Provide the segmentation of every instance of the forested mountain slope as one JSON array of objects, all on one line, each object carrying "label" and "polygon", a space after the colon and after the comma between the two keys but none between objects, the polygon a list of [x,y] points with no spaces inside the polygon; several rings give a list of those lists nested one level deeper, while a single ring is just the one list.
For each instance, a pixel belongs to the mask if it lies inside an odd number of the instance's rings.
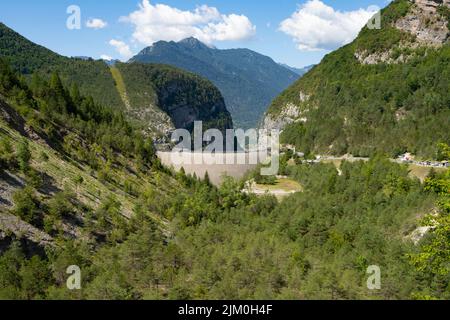
[{"label": "forested mountain slope", "polygon": [[220,90],[231,113],[236,126],[246,128],[255,127],[261,119],[270,102],[282,91],[299,78],[298,74],[276,63],[270,58],[247,49],[238,49],[222,50],[209,47],[194,38],[188,38],[177,43],[161,41],[157,42],[150,47],[146,48],[130,60],[145,63],[162,63],[172,65],[198,74],[212,81]]},{"label": "forested mountain slope", "polygon": [[175,128],[183,128],[192,129],[194,121],[202,119],[204,129],[213,128],[224,131],[233,127],[231,116],[227,109],[223,98],[219,90],[207,80],[195,75],[167,65],[134,63],[117,63],[114,68],[120,72],[124,82],[126,93],[130,107],[130,112],[135,114],[134,119],[147,119],[157,126],[159,122],[151,120],[156,118],[155,114],[160,109],[169,117],[172,124]]},{"label": "forested mountain slope", "polygon": [[395,0],[382,11],[382,29],[371,30],[365,27],[354,42],[326,56],[323,61],[305,76],[275,99],[267,112],[264,127],[269,128],[284,128],[283,141],[294,144],[302,151],[338,155],[348,153],[365,157],[379,151],[395,156],[405,152],[411,152],[422,157],[435,157],[437,143],[450,141],[450,81],[449,1]]},{"label": "forested mountain slope", "polygon": [[[124,111],[133,120],[139,122],[146,130],[154,135],[162,135],[166,134],[175,128],[191,128],[194,120],[201,120],[218,129],[232,128],[232,120],[219,91],[210,82],[190,73],[174,68],[158,65],[132,65],[118,64],[110,68],[104,61],[88,59],[72,58],[63,57],[26,39],[0,22],[0,57],[7,58],[15,70],[29,78],[36,73],[48,79],[52,73],[57,72],[64,84],[70,88],[75,83],[78,87],[81,94],[92,97],[98,103]],[[164,96],[170,92],[173,99],[169,100]],[[132,70],[134,74],[130,75],[128,70]]]},{"label": "forested mountain slope", "polygon": [[93,96],[98,103],[116,108],[123,108],[122,102],[118,93],[115,89],[115,84],[108,67],[103,61],[97,61],[78,58],[70,58],[59,55],[48,49],[39,45],[35,44],[1,23],[0,24],[0,57],[4,57],[8,59],[13,68],[22,74],[31,76],[34,72],[38,72],[44,75],[50,75],[54,72],[58,72],[61,78],[70,88],[71,83],[76,83],[83,94]]},{"label": "forested mountain slope", "polygon": [[[424,185],[409,177],[408,168],[379,157],[368,162],[342,163],[339,173],[333,165],[292,163],[283,156],[280,174],[289,175],[303,185],[304,192],[293,195],[280,204],[271,196],[258,197],[241,192],[243,185],[226,178],[220,189],[196,178],[174,173],[160,166],[150,140],[145,138],[139,129],[128,122],[121,111],[100,105],[80,94],[76,87],[69,90],[54,73],[49,80],[35,76],[30,86],[0,60],[0,299],[346,299],[449,299],[449,212],[450,170],[443,174],[431,173]],[[374,292],[366,287],[368,265],[379,265],[382,271],[382,288]],[[81,290],[67,290],[67,267],[77,265],[82,273]],[[429,226],[426,236],[413,236],[418,227]],[[449,160],[450,150],[447,145],[442,156]]]}]

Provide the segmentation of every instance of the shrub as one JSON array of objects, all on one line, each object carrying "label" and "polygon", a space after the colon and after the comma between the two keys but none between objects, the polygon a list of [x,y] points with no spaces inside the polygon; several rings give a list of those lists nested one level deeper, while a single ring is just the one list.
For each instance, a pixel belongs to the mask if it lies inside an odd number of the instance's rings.
[{"label": "shrub", "polygon": [[63,216],[71,214],[73,210],[72,199],[73,197],[70,193],[66,192],[58,192],[48,203],[48,210],[50,215],[60,218]]},{"label": "shrub", "polygon": [[13,200],[15,205],[12,212],[26,222],[35,225],[40,223],[41,215],[40,217],[39,203],[35,197],[34,192],[31,188],[27,187],[16,192],[13,196]]},{"label": "shrub", "polygon": [[10,139],[7,137],[1,137],[0,140],[0,168],[5,169],[9,169],[14,166],[15,157],[14,150],[11,143]]},{"label": "shrub", "polygon": [[19,164],[19,166],[22,171],[22,172],[26,172],[29,168],[29,163],[32,157],[31,153],[29,149],[28,141],[24,139],[20,142],[20,143],[17,150],[17,157]]}]

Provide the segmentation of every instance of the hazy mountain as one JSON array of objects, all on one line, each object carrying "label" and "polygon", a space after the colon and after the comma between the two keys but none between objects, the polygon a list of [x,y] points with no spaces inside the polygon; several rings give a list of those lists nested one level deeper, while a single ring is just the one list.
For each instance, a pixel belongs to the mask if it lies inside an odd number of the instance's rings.
[{"label": "hazy mountain", "polygon": [[120,60],[115,59],[109,60],[107,60],[103,59],[104,62],[109,66],[114,66],[115,64],[120,63]]},{"label": "hazy mountain", "polygon": [[433,157],[436,153],[437,143],[450,141],[449,121],[450,117],[450,80],[449,1],[417,1],[396,0],[382,11],[382,28],[378,30],[363,29],[355,41],[326,56],[318,65],[273,101],[264,122],[266,128],[284,128],[284,140],[308,152],[340,154],[350,153],[365,156],[378,152],[387,153],[394,156],[408,151],[422,156]]},{"label": "hazy mountain", "polygon": [[310,65],[302,68],[298,68],[292,67],[286,64],[280,63],[280,65],[301,76],[302,76],[312,69],[315,65]]},{"label": "hazy mountain", "polygon": [[236,49],[222,50],[208,46],[194,38],[188,38],[177,43],[160,41],[142,51],[130,60],[147,63],[162,63],[172,65],[195,73],[207,78],[215,84],[223,94],[227,106],[231,113],[236,127],[253,127],[257,125],[270,103],[278,94],[299,78],[298,74],[281,66],[268,57],[247,49]]}]

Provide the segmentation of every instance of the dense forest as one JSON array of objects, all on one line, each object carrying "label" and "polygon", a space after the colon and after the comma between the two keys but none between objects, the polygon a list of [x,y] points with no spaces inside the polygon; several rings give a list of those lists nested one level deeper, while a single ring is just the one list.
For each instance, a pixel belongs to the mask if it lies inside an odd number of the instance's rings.
[{"label": "dense forest", "polygon": [[[281,165],[283,172],[302,184],[304,191],[293,195],[282,202],[269,195],[259,197],[241,192],[244,184],[226,177],[221,187],[211,186],[207,177],[200,179],[162,167],[155,156],[152,144],[115,109],[103,106],[80,94],[77,86],[67,89],[55,72],[48,81],[35,74],[30,85],[3,61],[0,65],[0,167],[2,176],[24,181],[23,186],[14,188],[11,207],[0,206],[0,217],[16,217],[41,237],[37,238],[2,227],[0,246],[0,298],[5,299],[389,299],[450,299],[450,259],[450,172],[439,173],[432,171],[423,183],[409,175],[407,167],[390,161],[382,155],[374,156],[369,162],[343,163],[338,172],[332,164],[306,164],[299,159],[294,163],[283,157]],[[70,291],[66,286],[66,268],[71,265],[80,266],[82,273],[82,289]],[[381,290],[367,290],[367,266],[378,264],[382,273]],[[411,236],[419,226],[431,226],[429,232],[415,244]],[[440,154],[442,159],[449,159],[449,147],[445,146]]]},{"label": "dense forest", "polygon": [[[441,142],[450,143],[449,121],[450,117],[450,89],[449,85],[450,73],[450,47],[447,41],[439,45],[422,42],[416,39],[413,34],[395,27],[395,23],[412,11],[417,6],[406,0],[397,0],[381,11],[382,27],[379,31],[364,27],[354,42],[327,55],[322,62],[274,101],[268,112],[268,117],[276,119],[283,116],[283,109],[292,104],[298,107],[300,121],[289,124],[283,135],[284,142],[296,145],[298,149],[310,153],[342,155],[348,153],[358,156],[371,156],[378,152],[388,153],[392,158],[409,151],[423,158],[434,158],[437,151],[437,144]],[[429,21],[429,32],[434,32],[433,23],[448,19],[448,7],[444,4],[439,7],[436,14],[430,18],[425,13],[417,19]]]}]

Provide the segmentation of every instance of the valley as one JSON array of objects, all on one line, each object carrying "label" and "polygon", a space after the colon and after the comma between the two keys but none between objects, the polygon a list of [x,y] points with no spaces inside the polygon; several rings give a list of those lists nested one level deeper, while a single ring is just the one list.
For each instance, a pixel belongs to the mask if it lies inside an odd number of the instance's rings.
[{"label": "valley", "polygon": [[278,64],[268,57],[247,49],[234,49],[222,50],[208,46],[195,38],[191,37],[177,42],[171,42],[159,41],[148,47],[132,58],[129,62],[154,63],[163,63],[194,72],[208,79],[216,85],[224,96],[225,102],[232,116],[235,127],[244,129],[255,128],[260,124],[267,107],[274,98],[310,69],[294,71],[285,66]]},{"label": "valley", "polygon": [[[261,46],[288,58],[287,45],[293,46],[295,57],[319,54],[317,50],[304,55],[305,41],[321,35],[310,29],[307,40],[299,36],[304,17],[314,16],[329,26],[343,17],[355,19],[368,12],[363,7],[351,12],[341,6],[333,8],[318,0],[304,2],[282,24],[295,30],[294,44],[277,38],[280,31],[266,22],[274,17],[266,11],[263,25],[256,28],[245,15],[219,13],[218,9],[204,5],[190,11],[144,0],[128,17],[121,14],[118,22],[90,20],[70,36],[84,38],[89,45],[106,51],[107,45],[90,42],[88,35],[102,43],[108,33],[126,32],[123,23],[132,24],[126,39],[110,41],[124,62],[102,54],[102,59],[65,57],[29,40],[5,24],[0,23],[0,300],[225,300],[301,301],[306,300],[450,300],[450,0],[392,0],[381,12],[383,23],[379,29],[359,28],[352,39],[321,56],[321,62],[303,69],[289,67],[249,49],[217,49],[212,43],[228,41],[231,47],[241,43],[235,38],[246,29],[271,37],[238,38]],[[279,129],[280,141],[264,142],[246,152],[200,152],[208,141],[222,147],[224,134],[234,128],[259,126],[265,130]],[[189,307],[184,301],[178,313],[212,315],[215,309]],[[69,270],[80,270],[79,287],[74,289],[68,285]],[[381,271],[378,287],[367,285],[372,269]],[[253,146],[253,139],[242,141],[240,133],[225,142]],[[65,43],[52,32],[46,31],[62,48]],[[49,13],[48,24],[58,20]],[[274,171],[264,174],[269,164]],[[316,39],[317,46],[327,39]],[[214,128],[212,136],[204,133]]]}]

